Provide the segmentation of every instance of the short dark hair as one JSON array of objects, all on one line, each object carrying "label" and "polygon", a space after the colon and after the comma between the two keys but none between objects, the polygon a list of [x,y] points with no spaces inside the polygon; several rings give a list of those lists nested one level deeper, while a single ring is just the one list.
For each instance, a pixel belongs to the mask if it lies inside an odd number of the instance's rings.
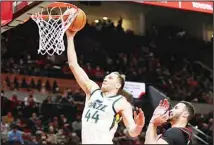
[{"label": "short dark hair", "polygon": [[119,89],[119,91],[122,91],[124,87],[125,83],[125,75],[123,75],[118,72],[112,72],[117,75],[120,82],[121,86]]},{"label": "short dark hair", "polygon": [[11,123],[11,126],[10,124],[11,129],[17,129],[18,127],[15,123]]},{"label": "short dark hair", "polygon": [[195,109],[193,105],[189,102],[185,101],[181,101],[178,103],[183,103],[185,106],[189,114],[188,119],[189,122],[194,116],[195,114]]}]

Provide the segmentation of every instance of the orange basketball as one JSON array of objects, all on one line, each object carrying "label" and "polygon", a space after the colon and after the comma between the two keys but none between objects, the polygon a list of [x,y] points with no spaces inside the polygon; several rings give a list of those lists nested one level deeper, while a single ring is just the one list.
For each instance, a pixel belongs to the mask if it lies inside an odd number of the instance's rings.
[{"label": "orange basketball", "polygon": [[68,29],[71,31],[79,31],[80,30],[85,26],[86,22],[86,16],[84,12],[83,10],[82,12],[82,10],[78,8],[78,13],[75,19]]}]

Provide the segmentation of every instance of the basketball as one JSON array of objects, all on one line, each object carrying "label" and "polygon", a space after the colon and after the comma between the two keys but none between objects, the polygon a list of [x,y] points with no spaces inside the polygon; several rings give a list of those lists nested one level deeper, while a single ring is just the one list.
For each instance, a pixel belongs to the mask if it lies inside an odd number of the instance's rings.
[{"label": "basketball", "polygon": [[70,25],[69,30],[72,31],[79,31],[80,30],[85,26],[86,22],[86,16],[83,10],[82,10],[78,8],[78,13],[73,23]]}]

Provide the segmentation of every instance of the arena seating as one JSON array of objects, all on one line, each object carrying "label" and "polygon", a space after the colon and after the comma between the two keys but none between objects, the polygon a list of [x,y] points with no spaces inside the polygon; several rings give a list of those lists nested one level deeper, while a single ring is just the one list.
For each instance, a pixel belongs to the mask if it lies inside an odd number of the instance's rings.
[{"label": "arena seating", "polygon": [[[119,25],[115,27],[110,20],[96,24],[86,25],[84,29],[77,34],[75,41],[76,49],[79,57],[78,58],[80,64],[90,77],[92,79],[101,82],[106,72],[115,71],[119,71],[126,75],[126,79],[130,81],[144,82],[153,85],[165,93],[173,100],[179,100],[198,101],[204,103],[212,103],[213,94],[212,91],[212,72],[197,61],[202,60],[201,55],[191,52],[199,52],[199,48],[204,47],[204,55],[211,49],[210,45],[204,42],[198,41],[192,37],[176,35],[179,31],[175,31],[172,26],[166,30],[166,28],[154,28],[148,33],[147,37],[139,36],[134,35],[131,31],[124,32],[122,27]],[[14,29],[3,34],[7,38],[6,43],[7,48],[4,53],[2,63],[2,72],[7,73],[16,73],[25,75],[64,78],[74,78],[68,67],[66,53],[60,56],[47,56],[35,55],[38,47],[37,27],[32,20]],[[36,30],[29,33],[28,29]],[[184,50],[188,48],[188,52]],[[173,32],[175,33],[169,33],[168,31]],[[174,49],[170,51],[169,49]]]},{"label": "arena seating", "polygon": [[[80,118],[83,107],[84,99],[84,94],[76,84],[68,67],[66,56],[66,52],[60,56],[46,56],[36,55],[38,46],[38,29],[34,22],[31,20],[26,23],[3,34],[2,65],[2,71],[3,73],[1,81],[2,86],[1,101],[3,121],[1,126],[2,142],[7,142],[7,134],[11,124],[17,124],[19,130],[23,131],[23,137],[26,143],[36,144],[37,143],[57,143],[62,144],[66,143],[77,144],[81,141],[80,130]],[[78,33],[75,39],[75,43],[78,56],[78,61],[83,68],[92,79],[100,83],[106,73],[117,70],[126,75],[127,80],[132,81],[143,82],[151,84],[163,92],[173,100],[180,100],[195,101],[201,103],[212,103],[213,98],[212,87],[212,74],[208,68],[203,65],[203,58],[194,52],[175,52],[176,48],[181,47],[185,48],[190,47],[195,47],[188,50],[190,51],[199,49],[195,42],[205,49],[210,47],[210,43],[205,43],[188,36],[178,36],[177,33],[170,34],[162,28],[154,28],[145,36],[135,36],[132,31],[124,31],[121,25],[114,26],[112,22],[109,20],[94,24],[87,24],[83,30]],[[208,136],[200,136],[207,142],[212,143],[212,137],[213,119],[212,114],[205,115],[200,113],[192,124],[203,130]],[[114,142],[119,145],[122,144],[143,144],[145,136],[145,131],[138,138],[132,139],[128,137],[126,130],[122,124],[116,135]],[[12,91],[17,91],[29,94],[25,97],[14,94],[9,98],[4,95]],[[39,92],[45,94],[46,99],[35,101],[34,96],[35,92]],[[160,50],[164,50],[166,54],[161,53]],[[175,49],[174,52],[169,50],[171,49]]]}]

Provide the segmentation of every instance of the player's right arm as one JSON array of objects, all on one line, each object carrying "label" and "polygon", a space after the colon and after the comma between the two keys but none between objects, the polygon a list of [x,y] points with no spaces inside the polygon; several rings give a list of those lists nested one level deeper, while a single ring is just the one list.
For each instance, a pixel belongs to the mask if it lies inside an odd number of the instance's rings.
[{"label": "player's right arm", "polygon": [[133,116],[133,110],[131,104],[124,98],[122,98],[116,105],[115,103],[115,107],[116,111],[121,113],[123,120],[124,124],[128,130],[129,134],[131,137],[135,137],[139,135],[141,132],[144,126],[145,122],[145,118],[143,113],[141,109],[139,110],[141,111],[137,114],[135,111],[134,115],[134,119]]},{"label": "player's right arm", "polygon": [[99,87],[95,82],[91,80],[85,72],[79,65],[77,59],[77,57],[74,44],[74,39],[73,41],[76,32],[72,32],[68,31],[66,32],[67,36],[67,42],[68,44],[67,49],[67,53],[69,66],[77,82],[86,94],[86,96],[90,96],[90,93],[94,90],[99,88]]}]

